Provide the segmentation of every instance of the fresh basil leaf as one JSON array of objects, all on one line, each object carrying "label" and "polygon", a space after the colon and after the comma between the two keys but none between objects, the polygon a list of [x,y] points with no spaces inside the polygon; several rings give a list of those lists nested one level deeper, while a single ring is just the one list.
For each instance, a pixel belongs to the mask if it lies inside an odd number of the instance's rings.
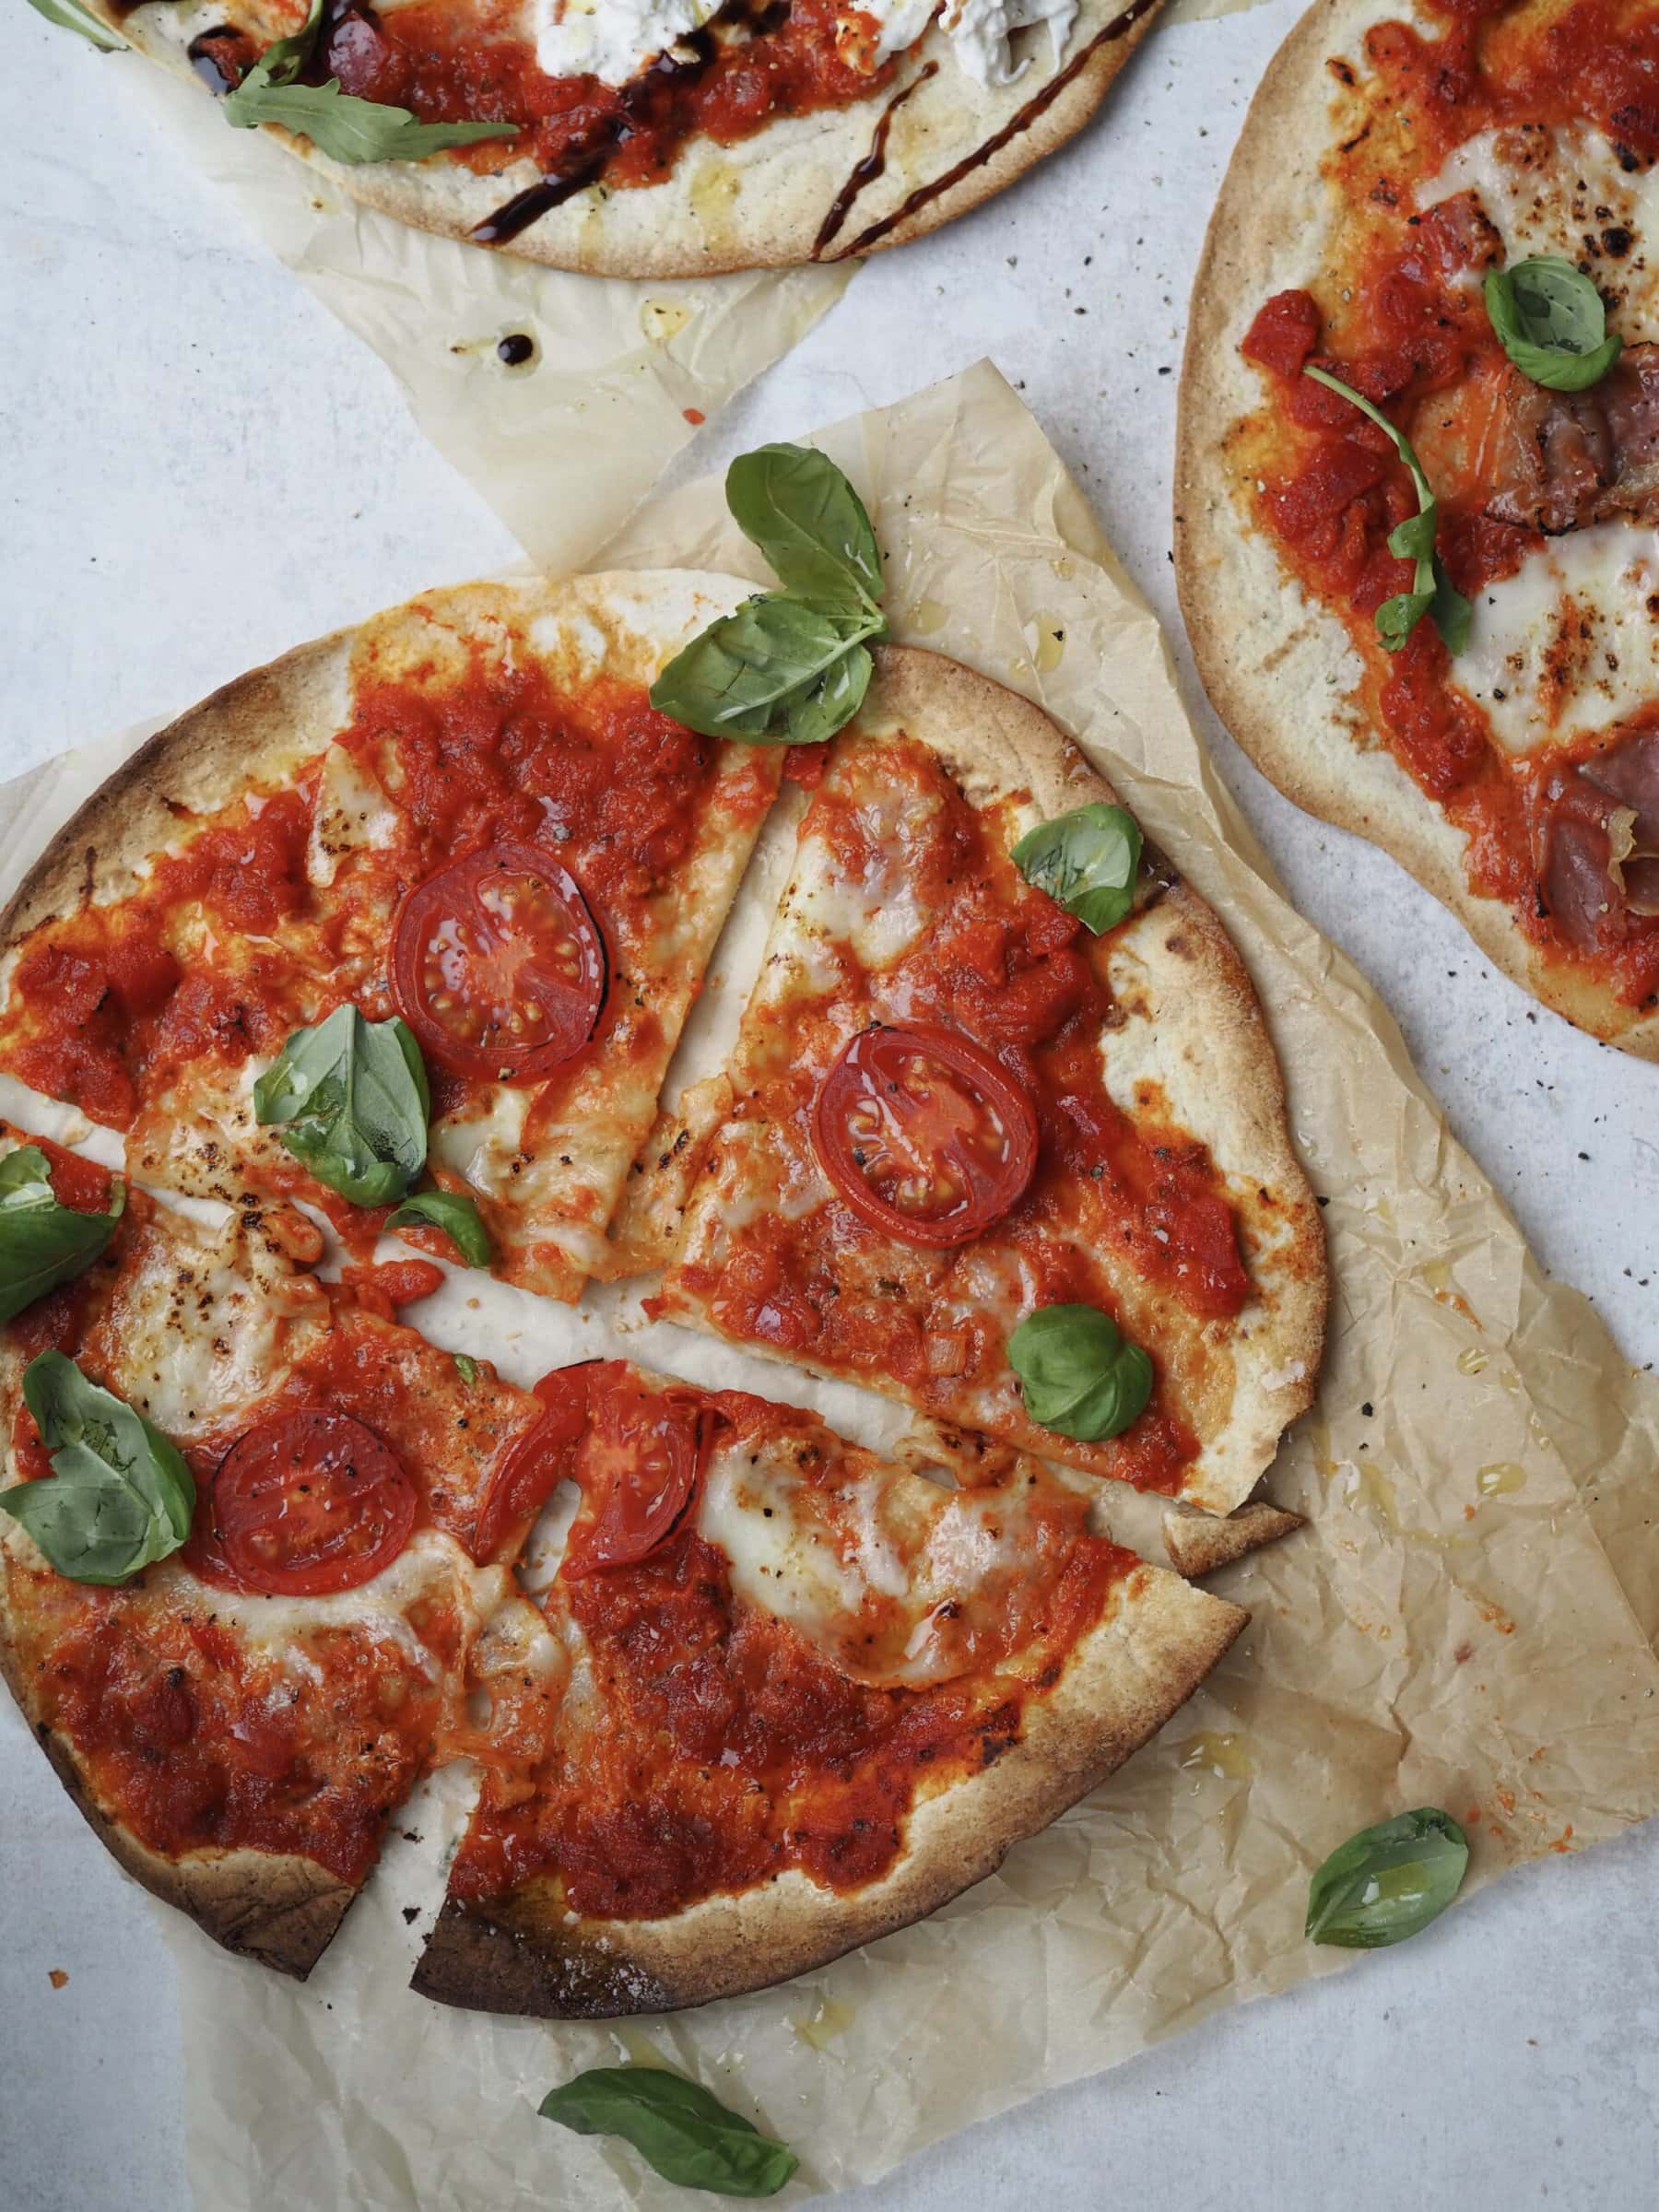
[{"label": "fresh basil leaf", "polygon": [[1381,1947],[1405,1939],[1424,1928],[1452,1902],[1461,1885],[1468,1860],[1468,1844],[1461,1826],[1441,1809],[1423,1806],[1359,1831],[1327,1858],[1312,1879],[1305,1933],[1315,1943],[1352,1947]]},{"label": "fresh basil leaf", "polygon": [[1397,558],[1413,559],[1417,565],[1412,590],[1385,601],[1373,617],[1379,638],[1386,651],[1398,651],[1424,614],[1430,614],[1448,651],[1455,655],[1466,647],[1472,622],[1472,604],[1455,589],[1434,550],[1438,505],[1419,461],[1406,438],[1373,403],[1327,371],[1310,364],[1302,373],[1348,400],[1388,436],[1411,476],[1419,503],[1419,514],[1406,519],[1390,533],[1389,547]]},{"label": "fresh basil leaf", "polygon": [[82,1213],[59,1204],[51,1188],[47,1158],[38,1146],[20,1147],[0,1161],[0,1324],[8,1320],[35,1300],[82,1272],[105,1249],[125,1207],[125,1189],[120,1180],[112,1181],[110,1211],[100,1214]]},{"label": "fresh basil leaf", "polygon": [[472,1196],[441,1190],[418,1193],[406,1199],[385,1224],[390,1230],[420,1222],[436,1228],[448,1236],[469,1266],[487,1267],[490,1258],[490,1240]]},{"label": "fresh basil leaf", "polygon": [[1122,806],[1094,802],[1066,813],[1030,831],[1013,846],[1011,857],[1029,883],[1046,892],[1099,936],[1130,913],[1143,837],[1134,818]]},{"label": "fresh basil leaf", "polygon": [[782,443],[767,445],[738,457],[731,464],[724,485],[728,508],[743,533],[758,547],[786,588],[810,598],[873,606],[882,597],[884,583],[877,543],[867,512],[850,480],[826,455],[813,449]]},{"label": "fresh basil leaf", "polygon": [[758,743],[813,743],[831,735],[855,714],[869,683],[872,664],[863,641],[883,634],[885,626],[877,611],[859,612],[780,594],[758,595],[698,635],[673,658],[650,689],[653,706],[704,735]]},{"label": "fresh basil leaf", "polygon": [[1509,359],[1529,380],[1547,389],[1574,393],[1599,382],[1620,357],[1622,339],[1607,333],[1605,304],[1594,283],[1571,262],[1552,255],[1524,259],[1506,269],[1488,271],[1483,288],[1487,315]]},{"label": "fresh basil leaf", "polygon": [[280,1141],[319,1181],[354,1203],[371,1206],[401,1199],[425,1165],[429,1094],[417,1040],[399,1018],[370,1024],[354,1005],[338,1007],[320,1025],[296,1031],[253,1088],[254,1115],[262,1124],[277,1125]]},{"label": "fresh basil leaf", "polygon": [[476,1383],[479,1371],[477,1362],[466,1354],[453,1354],[453,1362],[465,1383],[470,1388]]},{"label": "fresh basil leaf", "polygon": [[43,18],[57,26],[76,32],[105,53],[125,50],[126,41],[76,0],[29,0],[29,5]]},{"label": "fresh basil leaf", "polygon": [[89,1382],[65,1354],[52,1349],[34,1359],[23,1375],[23,1395],[51,1457],[54,1474],[0,1492],[0,1508],[23,1524],[56,1571],[73,1581],[114,1585],[180,1547],[189,1534],[195,1500],[194,1482],[176,1448],[125,1402]]},{"label": "fresh basil leaf", "polygon": [[540,2115],[582,2135],[618,2136],[633,2146],[660,2175],[680,2186],[743,2198],[775,2195],[795,2172],[799,2160],[783,2144],[759,2134],[750,2122],[727,2109],[700,2085],[653,2065],[591,2068],[548,2093],[538,2108]]},{"label": "fresh basil leaf", "polygon": [[1038,1309],[1018,1324],[1007,1339],[1007,1358],[1021,1382],[1026,1411],[1039,1425],[1080,1441],[1100,1441],[1118,1434],[1130,1426],[1147,1404],[1153,1384],[1152,1362],[1144,1349],[1123,1335],[1115,1322],[1100,1309],[1081,1304],[1059,1304]]}]

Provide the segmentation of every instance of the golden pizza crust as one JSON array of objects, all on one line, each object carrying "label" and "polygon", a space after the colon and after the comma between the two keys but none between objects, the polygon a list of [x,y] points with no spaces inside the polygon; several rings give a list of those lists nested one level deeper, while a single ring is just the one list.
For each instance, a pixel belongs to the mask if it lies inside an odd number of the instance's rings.
[{"label": "golden pizza crust", "polygon": [[1316,0],[1275,56],[1255,96],[1213,213],[1194,284],[1181,382],[1175,481],[1175,556],[1181,603],[1201,676],[1219,716],[1258,767],[1286,796],[1318,817],[1379,844],[1461,920],[1488,957],[1513,981],[1581,1028],[1639,1056],[1659,1059],[1659,1012],[1630,1006],[1571,962],[1547,957],[1525,935],[1505,901],[1477,896],[1465,878],[1465,839],[1365,725],[1350,700],[1362,669],[1346,628],[1286,571],[1267,536],[1238,512],[1230,487],[1227,443],[1233,425],[1263,406],[1263,382],[1237,347],[1262,304],[1276,292],[1312,286],[1322,273],[1335,203],[1321,173],[1332,140],[1333,55],[1362,67],[1365,31],[1412,11],[1390,0]]},{"label": "golden pizza crust", "polygon": [[[1006,186],[1083,128],[1152,24],[1162,0],[1084,0],[1065,53],[1056,64],[1046,25],[1021,33],[1018,49],[1027,65],[1012,86],[982,87],[959,66],[948,40],[935,25],[890,85],[852,107],[786,118],[728,147],[700,139],[688,146],[663,183],[641,188],[588,187],[528,228],[504,250],[550,265],[626,277],[679,277],[839,258],[902,242],[967,212]],[[352,197],[415,227],[461,239],[540,177],[527,158],[487,177],[441,154],[422,163],[338,164],[275,125],[265,127]],[[184,52],[195,25],[159,0],[119,19],[106,0],[94,0],[95,10],[143,53],[206,89]],[[908,85],[915,87],[892,116],[883,171],[864,185],[837,233],[818,250],[822,227],[858,165],[868,157],[885,109]],[[926,194],[912,213],[902,213],[912,194]]]},{"label": "golden pizza crust", "polygon": [[[1232,1361],[1226,1405],[1205,1428],[1182,1498],[1221,1514],[1243,1501],[1275,1455],[1283,1429],[1312,1402],[1322,1356],[1329,1277],[1318,1208],[1289,1140],[1282,1075],[1253,984],[1220,921],[1156,852],[1142,875],[1136,912],[1110,935],[1112,988],[1126,1020],[1107,1041],[1108,1061],[1158,1080],[1176,1124],[1205,1143],[1251,1236],[1250,1270],[1259,1294],[1237,1320],[1189,1331],[1196,1358],[1219,1349]],[[934,750],[976,806],[1024,791],[1046,818],[1092,802],[1116,803],[1116,794],[1042,710],[963,665],[916,648],[884,647],[856,730],[875,737],[899,730]],[[950,1421],[988,1430],[1023,1449],[1106,1476],[1115,1471],[1112,1446],[1078,1444],[1012,1415],[1008,1423],[940,1402]],[[654,1206],[658,1227],[684,1231],[679,1259],[693,1258],[700,1199],[694,1185],[688,1200]],[[670,1276],[665,1293],[667,1317],[718,1329],[698,1298]],[[653,1217],[659,1180],[646,1160],[628,1201],[634,1224]],[[1161,1296],[1139,1283],[1124,1286],[1151,1323]],[[871,1387],[904,1393],[874,1373],[858,1377]],[[810,1352],[771,1355],[813,1369]]]},{"label": "golden pizza crust", "polygon": [[1050,1823],[1122,1765],[1188,1698],[1245,1626],[1248,1613],[1144,1564],[1132,1571],[1113,1615],[1081,1641],[1057,1688],[1030,1709],[1025,1733],[975,1775],[938,1789],[913,1810],[902,1855],[882,1879],[843,1896],[791,1869],[757,1889],[709,1899],[677,1915],[649,1921],[568,1919],[546,1877],[486,1908],[447,1902],[412,1980],[418,1992],[453,2006],[550,2018],[604,2018],[697,2006],[784,1981],[922,1918],[995,1870],[1013,1844]]},{"label": "golden pizza crust", "polygon": [[1305,1526],[1305,1516],[1274,1506],[1265,1500],[1248,1504],[1224,1517],[1172,1512],[1164,1517],[1165,1544],[1174,1569],[1187,1580],[1196,1580]]}]

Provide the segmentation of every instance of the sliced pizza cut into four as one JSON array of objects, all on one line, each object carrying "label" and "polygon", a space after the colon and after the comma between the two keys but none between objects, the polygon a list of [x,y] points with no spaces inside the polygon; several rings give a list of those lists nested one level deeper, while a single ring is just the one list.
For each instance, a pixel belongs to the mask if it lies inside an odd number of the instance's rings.
[{"label": "sliced pizza cut into four", "polygon": [[[1247,1496],[1315,1387],[1325,1309],[1325,1256],[1314,1201],[1288,1139],[1281,1075],[1250,982],[1217,918],[1162,861],[1142,865],[1127,915],[1099,935],[1019,870],[1012,848],[1037,827],[1114,796],[1041,711],[967,668],[912,649],[884,649],[864,710],[834,744],[801,828],[794,875],[778,913],[729,1075],[734,1102],[691,1190],[659,1311],[825,1373],[844,1376],[1009,1444],[1226,1512]],[[1072,1315],[1085,1372],[1091,1334],[1150,1356],[1151,1394],[1133,1420],[1104,1420],[1098,1403],[1043,1425],[1008,1340],[1035,1314]]]},{"label": "sliced pizza cut into four", "polygon": [[659,2011],[736,1994],[804,1971],[924,1915],[994,1869],[1014,1841],[1055,1819],[1155,1733],[1215,1665],[1249,1618],[1090,1531],[1088,1500],[1028,1459],[980,1488],[952,1488],[843,1443],[815,1416],[738,1393],[707,1393],[604,1361],[567,1371],[558,1448],[583,1499],[543,1610],[562,1658],[562,1694],[544,1705],[542,1743],[486,1768],[482,1796],[452,1871],[449,1899],[415,1975],[418,1991],[455,2005],[563,2018]]},{"label": "sliced pizza cut into four", "polygon": [[[648,686],[687,638],[741,602],[750,587],[723,577],[669,572],[473,586],[433,594],[294,653],[218,693],[149,743],[81,809],[35,867],[0,925],[0,1068],[127,1134],[128,1167],[137,1179],[234,1202],[249,1187],[321,1203],[357,1239],[370,1237],[422,1170],[477,1209],[500,1273],[547,1295],[573,1300],[598,1258],[618,1191],[653,1119],[660,1083],[778,782],[777,752],[700,738],[649,706]],[[402,1021],[420,1068],[403,1073],[383,1024]],[[255,1089],[292,1067],[286,1101]],[[358,1128],[340,1126],[347,1091]]]}]

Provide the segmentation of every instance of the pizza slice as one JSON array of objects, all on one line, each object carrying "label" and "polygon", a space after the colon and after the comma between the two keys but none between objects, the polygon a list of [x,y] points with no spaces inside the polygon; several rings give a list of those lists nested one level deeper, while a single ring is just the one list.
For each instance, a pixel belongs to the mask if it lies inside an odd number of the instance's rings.
[{"label": "pizza slice", "polygon": [[751,587],[719,576],[665,572],[471,586],[432,594],[293,653],[219,692],[149,743],[95,794],[36,864],[0,924],[0,1069],[126,1135],[128,1169],[138,1179],[235,1203],[249,1188],[321,1204],[356,1243],[386,1223],[555,1298],[574,1299],[596,1258],[623,1179],[651,1125],[664,1073],[778,781],[775,753],[700,736],[650,706],[648,686],[688,636],[741,602]]},{"label": "pizza slice", "polygon": [[[1104,782],[1041,711],[969,669],[912,649],[885,649],[858,718],[828,749],[729,1074],[731,1105],[693,1180],[657,1312],[823,1372],[850,1378],[989,1438],[1224,1512],[1246,1497],[1315,1386],[1327,1292],[1324,1246],[1313,1199],[1288,1142],[1281,1074],[1249,980],[1218,920],[1140,836]],[[650,1220],[657,1178],[685,1171],[665,1146],[629,1198],[629,1221]]]},{"label": "pizza slice", "polygon": [[417,1990],[451,2004],[558,2018],[660,2011],[743,1993],[803,1971],[921,1917],[994,1869],[1011,1845],[1074,1805],[1157,1731],[1219,1659],[1249,1618],[1094,1533],[1081,1488],[1022,1458],[980,1488],[953,1488],[843,1443],[816,1416],[735,1392],[706,1393],[608,1360],[565,1371],[546,1426],[546,1482],[574,1481],[581,1500],[542,1609],[559,1657],[559,1684],[532,1719],[521,1696],[511,1753],[485,1759],[481,1799],[453,1865],[448,1899],[414,1977]]},{"label": "pizza slice", "polygon": [[76,1802],[124,1867],[227,1947],[301,1977],[313,1965],[371,1870],[386,1820],[431,1763],[471,1747],[469,1665],[514,1644],[521,1681],[533,1675],[546,1633],[491,1554],[512,1556],[524,1534],[513,1472],[542,1418],[536,1400],[431,1347],[386,1316],[386,1284],[323,1286],[295,1262],[317,1253],[316,1229],[287,1209],[246,1210],[208,1233],[59,1148],[0,1124],[0,1669]]}]

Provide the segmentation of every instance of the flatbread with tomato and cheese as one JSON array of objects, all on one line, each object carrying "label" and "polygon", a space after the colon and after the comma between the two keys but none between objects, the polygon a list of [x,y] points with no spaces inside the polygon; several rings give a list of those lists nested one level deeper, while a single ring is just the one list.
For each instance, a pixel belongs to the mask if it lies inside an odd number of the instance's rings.
[{"label": "flatbread with tomato and cheese", "polygon": [[1373,839],[1411,869],[1513,979],[1590,1033],[1646,1057],[1659,1056],[1659,525],[1658,19],[1635,0],[1319,0],[1277,56],[1255,100],[1218,205],[1194,292],[1183,379],[1177,483],[1177,559],[1183,606],[1206,686],[1234,735],[1280,789],[1316,814]]},{"label": "flatbread with tomato and cheese", "polygon": [[359,1245],[392,1218],[404,1233],[559,1300],[574,1299],[598,1259],[618,1194],[653,1119],[664,1073],[778,782],[777,752],[701,737],[651,707],[648,687],[685,640],[748,595],[737,581],[680,571],[465,587],[429,595],[295,653],[218,692],[144,747],[61,831],[0,920],[0,1070],[124,1133],[133,1179],[234,1203],[249,1188],[317,1204]]},{"label": "flatbread with tomato and cheese", "polygon": [[270,127],[355,197],[414,225],[569,268],[630,276],[679,276],[860,255],[924,233],[999,191],[1082,128],[1153,21],[1159,0],[872,0],[857,8],[794,0],[232,0],[214,8],[92,0],[97,13],[147,55],[203,82],[223,99],[228,121]]},{"label": "flatbread with tomato and cheese", "polygon": [[1316,1385],[1327,1293],[1324,1242],[1313,1198],[1289,1144],[1279,1069],[1248,976],[1218,918],[1141,836],[1105,782],[1041,710],[965,667],[915,649],[883,648],[859,714],[810,764],[815,784],[799,830],[794,876],[779,909],[729,1072],[724,1102],[678,1211],[661,1203],[661,1184],[685,1179],[696,1147],[663,1145],[628,1199],[671,1243],[671,1265],[655,1312],[898,1397],[940,1422],[1225,1513],[1246,1498]]},{"label": "flatbread with tomato and cheese", "polygon": [[[281,1201],[205,1231],[57,1147],[0,1126],[0,1665],[29,1722],[87,1816],[124,1866],[229,1947],[303,1976],[370,1874],[386,1822],[422,1774],[462,1756],[481,1767],[484,1788],[416,1985],[450,2002],[559,2016],[655,2010],[765,1985],[916,1918],[994,1868],[1008,1847],[1074,1803],[1159,1727],[1220,1657],[1247,1618],[1092,1530],[1088,1500],[1028,1462],[968,1490],[844,1446],[815,1417],[736,1393],[698,1392],[611,1360],[559,1371],[529,1394],[420,1339],[391,1309],[431,1288],[429,1263],[398,1263],[326,1286],[306,1271],[321,1236]],[[578,1500],[550,1586],[534,1605],[512,1576],[539,1510],[565,1485]]]}]

